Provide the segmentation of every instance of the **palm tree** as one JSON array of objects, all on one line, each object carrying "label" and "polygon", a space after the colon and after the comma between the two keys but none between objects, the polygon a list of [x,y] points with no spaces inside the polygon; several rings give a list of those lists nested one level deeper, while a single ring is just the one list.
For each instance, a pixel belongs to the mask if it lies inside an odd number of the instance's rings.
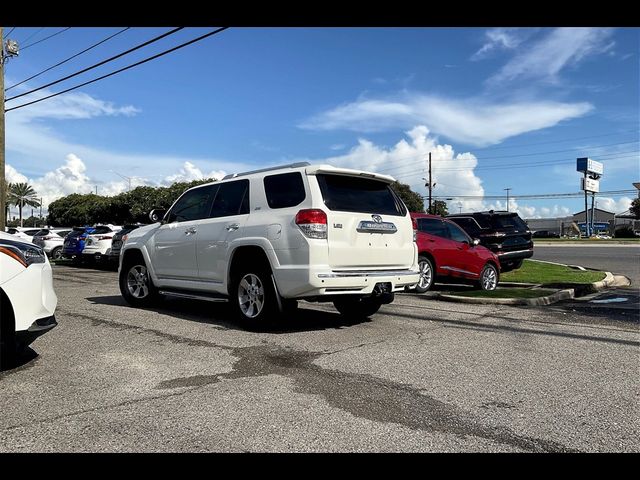
[{"label": "palm tree", "polygon": [[26,183],[13,183],[9,185],[9,203],[16,205],[19,209],[20,226],[23,226],[22,210],[24,206],[39,207],[40,205],[40,201],[35,190],[31,186]]}]

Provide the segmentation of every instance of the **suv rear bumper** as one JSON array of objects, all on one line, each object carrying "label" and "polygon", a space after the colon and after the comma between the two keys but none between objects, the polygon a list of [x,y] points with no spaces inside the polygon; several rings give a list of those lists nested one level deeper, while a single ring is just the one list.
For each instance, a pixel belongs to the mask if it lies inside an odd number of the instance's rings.
[{"label": "suv rear bumper", "polygon": [[415,285],[419,279],[419,271],[411,269],[371,270],[336,270],[300,268],[278,268],[274,272],[279,292],[284,298],[297,298],[347,294],[371,295],[377,283],[391,283],[391,292],[403,291],[406,286]]},{"label": "suv rear bumper", "polygon": [[533,256],[533,248],[529,249],[507,252],[500,252],[496,253],[501,265],[501,269],[508,267],[515,263],[524,259],[529,258]]}]

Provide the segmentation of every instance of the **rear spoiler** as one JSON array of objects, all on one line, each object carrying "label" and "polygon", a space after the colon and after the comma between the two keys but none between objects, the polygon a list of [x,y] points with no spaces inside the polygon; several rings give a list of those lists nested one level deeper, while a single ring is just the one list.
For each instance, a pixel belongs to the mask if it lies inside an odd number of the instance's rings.
[{"label": "rear spoiler", "polygon": [[374,179],[391,184],[396,180],[392,176],[358,170],[334,167],[329,165],[316,165],[305,168],[305,170],[308,175],[327,174],[349,176]]}]

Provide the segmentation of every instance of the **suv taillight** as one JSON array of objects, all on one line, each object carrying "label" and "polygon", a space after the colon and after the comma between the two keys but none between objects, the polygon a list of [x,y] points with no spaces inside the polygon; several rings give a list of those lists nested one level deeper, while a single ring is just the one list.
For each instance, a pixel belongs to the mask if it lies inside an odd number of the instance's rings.
[{"label": "suv taillight", "polygon": [[317,209],[302,209],[296,215],[295,222],[306,237],[310,238],[321,239],[327,239],[327,215],[323,210]]},{"label": "suv taillight", "polygon": [[412,220],[413,232],[413,241],[416,242],[417,240],[417,234],[418,228],[417,221],[416,219],[412,217],[411,220]]}]

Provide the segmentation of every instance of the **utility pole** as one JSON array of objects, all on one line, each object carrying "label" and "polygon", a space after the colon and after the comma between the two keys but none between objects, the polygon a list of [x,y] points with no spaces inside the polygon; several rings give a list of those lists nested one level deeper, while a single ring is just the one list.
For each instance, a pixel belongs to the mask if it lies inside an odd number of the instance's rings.
[{"label": "utility pole", "polygon": [[506,197],[506,209],[508,213],[509,211],[509,191],[513,188],[509,187],[503,189],[507,192]]},{"label": "utility pole", "polygon": [[8,38],[5,44],[3,33],[3,27],[0,26],[0,228],[3,232],[6,225],[6,187],[5,164],[5,107],[4,66],[9,57],[18,56],[18,43]]},{"label": "utility pole", "polygon": [[432,191],[434,187],[435,189],[436,184],[432,182],[431,158],[431,152],[429,152],[428,163],[428,179],[422,178],[428,183],[425,183],[425,186],[428,190],[428,208],[427,213],[432,214]]},{"label": "utility pole", "polygon": [[[132,190],[131,189],[131,181],[132,177],[129,177],[121,174],[113,170],[108,170],[115,174],[128,181],[128,191]],[[97,186],[96,188],[96,193],[97,191]]]},{"label": "utility pole", "polygon": [[587,172],[585,169],[584,176],[584,189],[585,195],[584,199],[585,205],[585,235],[588,239],[590,236],[589,220],[588,203],[587,180]]}]

